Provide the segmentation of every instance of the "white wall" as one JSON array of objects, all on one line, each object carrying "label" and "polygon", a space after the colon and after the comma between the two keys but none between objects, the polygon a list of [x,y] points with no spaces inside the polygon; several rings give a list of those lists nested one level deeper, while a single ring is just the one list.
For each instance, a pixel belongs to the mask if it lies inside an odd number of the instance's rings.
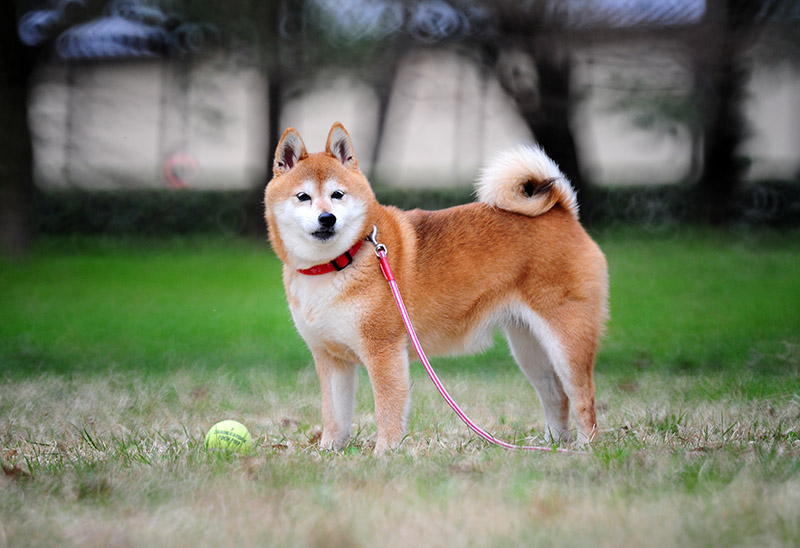
[{"label": "white wall", "polygon": [[[36,176],[44,187],[58,187],[70,184],[91,188],[167,187],[163,170],[166,159],[176,152],[187,152],[197,158],[198,171],[186,181],[189,188],[246,188],[266,180],[272,152],[266,150],[266,83],[256,71],[235,66],[222,56],[186,67],[158,61],[45,66],[31,94],[30,114],[35,143]],[[385,137],[377,159],[376,179],[385,184],[413,187],[470,183],[481,164],[495,151],[533,138],[495,78],[464,57],[445,51],[414,52],[404,60],[390,102]],[[686,129],[662,132],[636,128],[625,108],[609,109],[619,97],[615,86],[638,79],[650,85],[688,86],[688,77],[668,50],[626,48],[579,55],[575,73],[575,88],[580,97],[573,127],[584,168],[592,181],[604,184],[672,182],[686,177],[690,170],[691,139]],[[790,177],[800,172],[800,80],[796,69],[757,69],[749,90],[748,116],[754,129],[745,152],[753,158],[752,178]],[[369,86],[342,73],[325,72],[309,83],[285,106],[282,125],[298,128],[310,151],[321,150],[332,122],[341,121],[350,131],[363,172],[371,172],[378,102]]]}]

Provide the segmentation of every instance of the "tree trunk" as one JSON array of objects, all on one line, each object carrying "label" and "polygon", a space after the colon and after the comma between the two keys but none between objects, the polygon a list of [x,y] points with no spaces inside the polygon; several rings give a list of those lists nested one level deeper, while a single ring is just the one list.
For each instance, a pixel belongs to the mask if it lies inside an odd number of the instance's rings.
[{"label": "tree trunk", "polygon": [[714,224],[724,223],[730,218],[732,201],[740,187],[747,168],[747,161],[739,154],[748,131],[744,111],[746,95],[744,90],[750,74],[743,60],[743,54],[750,45],[759,28],[764,14],[759,15],[759,3],[746,0],[710,0],[707,4],[706,16],[693,47],[696,52],[695,83],[703,118],[703,164],[697,187],[698,210],[702,220]]},{"label": "tree trunk", "polygon": [[266,45],[265,60],[265,71],[267,80],[267,181],[271,179],[273,158],[282,134],[281,121],[284,91],[284,73],[282,59],[281,42],[282,32],[281,23],[283,2],[274,1],[262,6],[264,16],[263,20],[265,32],[263,39]]},{"label": "tree trunk", "polygon": [[384,141],[387,120],[390,103],[401,61],[407,50],[407,44],[402,39],[396,41],[373,61],[374,65],[371,75],[375,94],[378,102],[377,111],[376,133],[370,157],[371,163],[368,179],[374,183],[378,174],[377,170],[380,151]]},{"label": "tree trunk", "polygon": [[283,100],[283,80],[280,67],[275,65],[268,73],[267,93],[268,107],[267,136],[267,175],[268,181],[271,177],[272,169],[272,161],[282,133],[281,119]]},{"label": "tree trunk", "polygon": [[747,79],[746,71],[737,65],[737,59],[727,56],[719,60],[707,76],[709,88],[704,91],[705,99],[705,110],[708,116],[703,132],[703,165],[698,187],[699,210],[703,220],[712,224],[721,224],[728,220],[732,201],[741,184],[746,168],[746,161],[738,155],[745,136],[746,125],[743,113],[744,89]]},{"label": "tree trunk", "polygon": [[590,207],[589,189],[581,171],[578,154],[571,126],[573,100],[571,94],[571,78],[572,62],[568,53],[547,48],[539,51],[534,57],[538,77],[540,100],[539,107],[533,112],[522,112],[537,141],[543,148],[559,165],[562,171],[570,180],[578,194],[578,198],[585,214]]},{"label": "tree trunk", "polygon": [[4,254],[11,256],[20,256],[25,254],[32,244],[35,233],[34,208],[34,189],[30,130],[28,124],[27,96],[34,62],[34,51],[26,47],[19,41],[16,28],[17,16],[14,2],[0,2],[0,9],[0,245]]},{"label": "tree trunk", "polygon": [[[520,114],[538,143],[557,164],[571,182],[577,193],[582,212],[586,216],[593,210],[590,188],[583,176],[580,166],[578,153],[571,126],[573,99],[571,95],[571,79],[572,63],[568,51],[539,39],[535,43],[527,44],[522,53],[536,70],[535,89],[530,89],[530,78],[519,74],[527,69],[497,66],[501,83],[514,100]],[[489,52],[490,59],[495,63],[501,63],[496,52]]]},{"label": "tree trunk", "polygon": [[265,187],[271,179],[273,159],[282,132],[281,123],[285,81],[281,55],[281,10],[284,3],[276,1],[263,3],[258,0],[253,0],[253,12],[263,24],[259,26],[264,34],[259,37],[265,49],[262,63],[262,69],[267,82],[266,143],[265,158],[266,167],[265,180],[258,181],[249,193],[248,203],[243,233],[262,235],[265,231],[263,202]]}]

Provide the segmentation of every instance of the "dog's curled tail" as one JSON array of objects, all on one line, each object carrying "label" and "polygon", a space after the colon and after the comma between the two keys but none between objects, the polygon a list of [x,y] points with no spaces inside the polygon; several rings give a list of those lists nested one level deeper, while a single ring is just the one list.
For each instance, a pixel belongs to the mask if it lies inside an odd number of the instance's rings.
[{"label": "dog's curled tail", "polygon": [[576,194],[569,181],[561,172],[556,164],[538,146],[522,145],[497,154],[481,171],[476,182],[476,194],[479,201],[503,209],[530,216],[542,215],[558,203],[578,219],[578,205]]}]

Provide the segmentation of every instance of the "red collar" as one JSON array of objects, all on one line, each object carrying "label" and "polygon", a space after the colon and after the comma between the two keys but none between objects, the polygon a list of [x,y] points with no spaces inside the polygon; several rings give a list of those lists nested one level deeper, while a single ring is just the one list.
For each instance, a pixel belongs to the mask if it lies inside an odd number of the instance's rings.
[{"label": "red collar", "polygon": [[333,261],[314,266],[307,269],[298,269],[297,272],[307,275],[320,275],[335,271],[339,272],[354,262],[354,257],[362,245],[364,240],[358,240],[348,251],[334,259]]}]

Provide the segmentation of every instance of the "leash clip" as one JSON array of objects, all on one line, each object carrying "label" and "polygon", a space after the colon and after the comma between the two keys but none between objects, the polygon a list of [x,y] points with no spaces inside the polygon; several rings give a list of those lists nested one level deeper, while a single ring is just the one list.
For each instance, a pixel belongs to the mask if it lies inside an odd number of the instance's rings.
[{"label": "leash clip", "polygon": [[373,224],[372,232],[367,236],[367,240],[371,242],[375,247],[375,253],[378,258],[387,255],[387,249],[385,245],[377,241],[377,226]]}]

